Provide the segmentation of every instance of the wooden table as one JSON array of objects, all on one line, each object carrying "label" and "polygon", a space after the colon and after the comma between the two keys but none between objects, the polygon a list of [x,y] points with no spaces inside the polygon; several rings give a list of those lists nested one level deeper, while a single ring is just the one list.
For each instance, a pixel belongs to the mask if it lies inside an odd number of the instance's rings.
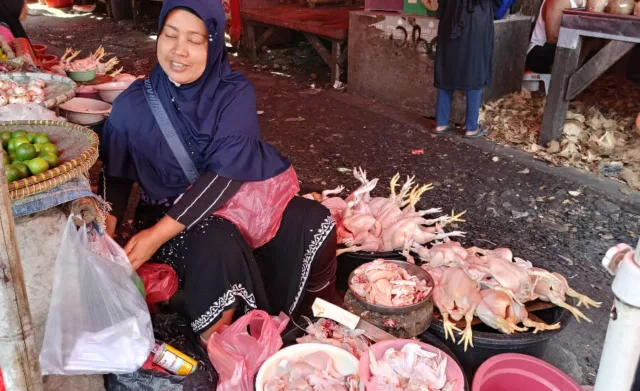
[{"label": "wooden table", "polygon": [[[551,85],[545,106],[539,141],[540,145],[546,145],[549,141],[559,139],[562,135],[569,103],[574,98],[621,58],[640,42],[640,17],[588,12],[581,10],[565,10],[562,19],[552,72]],[[592,37],[610,40],[605,46],[586,63],[578,69],[583,37]]]},{"label": "wooden table", "polygon": [[[349,12],[361,9],[363,7],[345,6],[326,8],[316,8],[312,9],[302,5],[281,5],[262,8],[240,10],[244,24],[245,42],[251,62],[257,62],[257,51],[278,28],[288,29],[302,32],[323,59],[331,68],[331,83],[339,80],[347,58],[347,51],[345,45],[348,36],[349,20]],[[267,29],[256,40],[255,31],[255,26],[263,26]],[[331,52],[321,40],[328,40],[331,44]]]}]

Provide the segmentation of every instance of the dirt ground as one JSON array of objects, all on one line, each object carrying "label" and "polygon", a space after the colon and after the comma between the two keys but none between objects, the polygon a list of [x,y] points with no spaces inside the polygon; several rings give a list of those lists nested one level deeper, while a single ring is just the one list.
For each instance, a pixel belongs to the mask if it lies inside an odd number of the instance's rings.
[{"label": "dirt ground", "polygon": [[[485,141],[470,143],[458,137],[436,137],[428,131],[429,121],[382,107],[368,101],[326,88],[325,83],[328,71],[310,53],[303,62],[290,57],[296,50],[285,52],[283,63],[274,69],[273,54],[263,52],[263,64],[251,67],[246,61],[232,56],[233,67],[247,74],[256,87],[263,136],[292,161],[304,186],[319,188],[332,188],[342,184],[353,190],[356,181],[342,170],[360,166],[366,168],[372,177],[379,177],[384,185],[397,171],[404,175],[415,175],[420,183],[433,183],[435,189],[425,193],[421,207],[441,207],[446,210],[466,211],[466,221],[456,228],[468,232],[462,243],[466,246],[509,247],[518,256],[531,261],[536,265],[563,274],[574,289],[604,303],[601,308],[584,312],[593,320],[593,324],[573,320],[551,344],[548,360],[584,384],[593,384],[605,335],[612,300],[611,279],[601,266],[600,261],[608,248],[620,242],[635,244],[640,230],[640,211],[637,193],[625,196],[615,190],[615,185],[590,178],[571,169],[551,169],[514,150],[498,148]],[[34,42],[48,44],[51,52],[60,53],[68,46],[89,51],[101,45],[120,58],[127,72],[140,74],[149,72],[156,61],[153,22],[148,22],[144,31],[136,31],[130,22],[113,23],[103,16],[55,17],[39,9],[32,9],[25,28]],[[424,154],[411,154],[415,149],[424,150]],[[581,191],[576,197],[568,191]],[[324,90],[311,89],[314,84]]]}]

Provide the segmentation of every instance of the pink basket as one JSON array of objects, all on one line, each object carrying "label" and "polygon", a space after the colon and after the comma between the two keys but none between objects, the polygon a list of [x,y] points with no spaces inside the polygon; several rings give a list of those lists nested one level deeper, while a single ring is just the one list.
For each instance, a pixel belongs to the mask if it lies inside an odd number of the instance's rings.
[{"label": "pink basket", "polygon": [[527,355],[512,353],[507,353],[492,357],[481,365],[475,375],[471,391],[509,391],[516,390],[539,391],[582,391],[581,387],[568,376],[553,366],[539,359]]},{"label": "pink basket", "polygon": [[[399,339],[380,342],[375,344],[370,347],[373,351],[374,355],[377,359],[381,358],[388,349],[392,348],[398,350],[402,349],[406,344],[411,343],[418,344],[426,351],[434,353],[439,353],[447,358],[446,376],[449,382],[455,381],[455,386],[453,391],[464,391],[465,381],[463,372],[454,359],[444,352],[434,346],[412,340]],[[361,357],[359,363],[359,370],[361,381],[364,383],[366,391],[378,391],[377,387],[372,386],[370,382],[371,376],[369,354],[367,350]]]}]

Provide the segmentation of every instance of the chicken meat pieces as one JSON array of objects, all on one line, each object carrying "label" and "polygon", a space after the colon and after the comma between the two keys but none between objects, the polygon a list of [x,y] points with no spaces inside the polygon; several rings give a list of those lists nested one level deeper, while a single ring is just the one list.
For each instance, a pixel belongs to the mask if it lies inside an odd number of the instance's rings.
[{"label": "chicken meat pieces", "polygon": [[307,335],[297,339],[297,343],[319,343],[326,344],[338,347],[350,353],[359,359],[364,352],[368,349],[369,345],[368,341],[364,336],[364,331],[358,329],[351,330],[328,319],[320,319],[314,323],[309,322],[310,324],[306,329]]},{"label": "chicken meat pieces", "polygon": [[424,280],[420,280],[418,277],[411,275],[403,268],[393,263],[382,260],[375,260],[375,261],[362,265],[356,269],[350,282],[350,287],[352,291],[367,302],[373,304],[394,307],[402,307],[415,304],[426,299],[431,290]]},{"label": "chicken meat pieces", "polygon": [[558,306],[566,309],[572,313],[578,322],[583,319],[591,323],[593,322],[577,308],[566,303],[566,295],[579,299],[577,306],[583,305],[587,308],[591,306],[598,308],[602,303],[596,302],[588,297],[577,292],[569,287],[568,283],[564,277],[557,273],[551,273],[543,269],[533,267],[528,270],[531,276],[531,280],[535,286],[535,295],[541,300],[552,303]]},{"label": "chicken meat pieces", "polygon": [[[482,299],[478,283],[470,278],[463,269],[456,267],[449,267],[432,272],[428,269],[436,283],[433,293],[434,302],[442,316],[445,333],[445,340],[450,336],[455,343],[455,339],[453,330],[457,330],[462,337],[458,344],[464,343],[464,351],[470,344],[473,348],[472,331],[471,324],[477,307],[480,303]],[[461,321],[464,317],[466,325],[463,331],[456,327],[449,319],[449,317],[455,321]]]},{"label": "chicken meat pieces", "polygon": [[[485,324],[505,334],[511,334],[515,332],[523,332],[528,330],[527,327],[535,327],[534,334],[540,331],[560,329],[560,323],[549,325],[531,320],[525,307],[512,300],[508,295],[503,292],[487,289],[481,291],[482,300],[476,309],[475,315]],[[521,322],[525,327],[518,327]]]},{"label": "chicken meat pieces", "polygon": [[440,390],[444,391],[453,389],[454,384],[447,382],[446,372],[447,358],[443,357],[440,353],[436,354],[425,350],[418,344],[408,343],[400,351],[392,348],[386,350],[382,358],[377,359],[370,348],[369,352],[371,377],[370,381],[378,390],[393,391],[419,391],[426,390],[433,391]]},{"label": "chicken meat pieces", "polygon": [[316,352],[303,357],[298,361],[293,361],[284,359],[280,362],[277,375],[265,382],[264,391],[358,391],[358,381],[356,375],[343,375],[336,369],[332,358],[326,352]]}]

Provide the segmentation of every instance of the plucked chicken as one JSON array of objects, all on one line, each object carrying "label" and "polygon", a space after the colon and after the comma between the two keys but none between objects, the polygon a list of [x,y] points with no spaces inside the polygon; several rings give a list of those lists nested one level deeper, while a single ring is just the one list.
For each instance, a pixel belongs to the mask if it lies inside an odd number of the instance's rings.
[{"label": "plucked chicken", "polygon": [[350,287],[354,293],[361,297],[368,303],[392,307],[402,307],[418,303],[426,299],[432,288],[427,285],[426,281],[408,273],[405,269],[393,263],[382,260],[377,260],[362,265],[356,269],[350,282]]},{"label": "plucked chicken", "polygon": [[438,390],[449,391],[454,389],[455,382],[449,382],[446,375],[447,359],[441,355],[426,351],[416,344],[408,343],[399,351],[392,348],[388,349],[380,359],[376,359],[371,349],[369,350],[371,378],[370,382],[378,389],[384,391],[434,391]]},{"label": "plucked chicken", "polygon": [[343,375],[336,369],[332,358],[326,352],[316,352],[305,356],[297,361],[293,361],[284,359],[280,362],[277,375],[267,381],[263,388],[266,391],[357,391],[359,383],[356,375]]},{"label": "plucked chicken", "polygon": [[326,344],[338,347],[348,352],[359,359],[364,352],[368,349],[369,345],[368,341],[364,336],[364,331],[359,329],[351,330],[328,319],[318,319],[315,323],[311,323],[306,329],[307,335],[297,339],[297,343],[319,343]]},{"label": "plucked chicken", "polygon": [[105,57],[106,54],[104,49],[101,45],[95,52],[89,54],[89,56],[83,59],[78,60],[74,60],[82,51],[75,51],[68,47],[60,60],[60,67],[65,71],[79,72],[86,71],[91,71],[96,69],[97,73],[105,74],[113,69],[119,62],[116,56],[103,63],[101,60]]}]

